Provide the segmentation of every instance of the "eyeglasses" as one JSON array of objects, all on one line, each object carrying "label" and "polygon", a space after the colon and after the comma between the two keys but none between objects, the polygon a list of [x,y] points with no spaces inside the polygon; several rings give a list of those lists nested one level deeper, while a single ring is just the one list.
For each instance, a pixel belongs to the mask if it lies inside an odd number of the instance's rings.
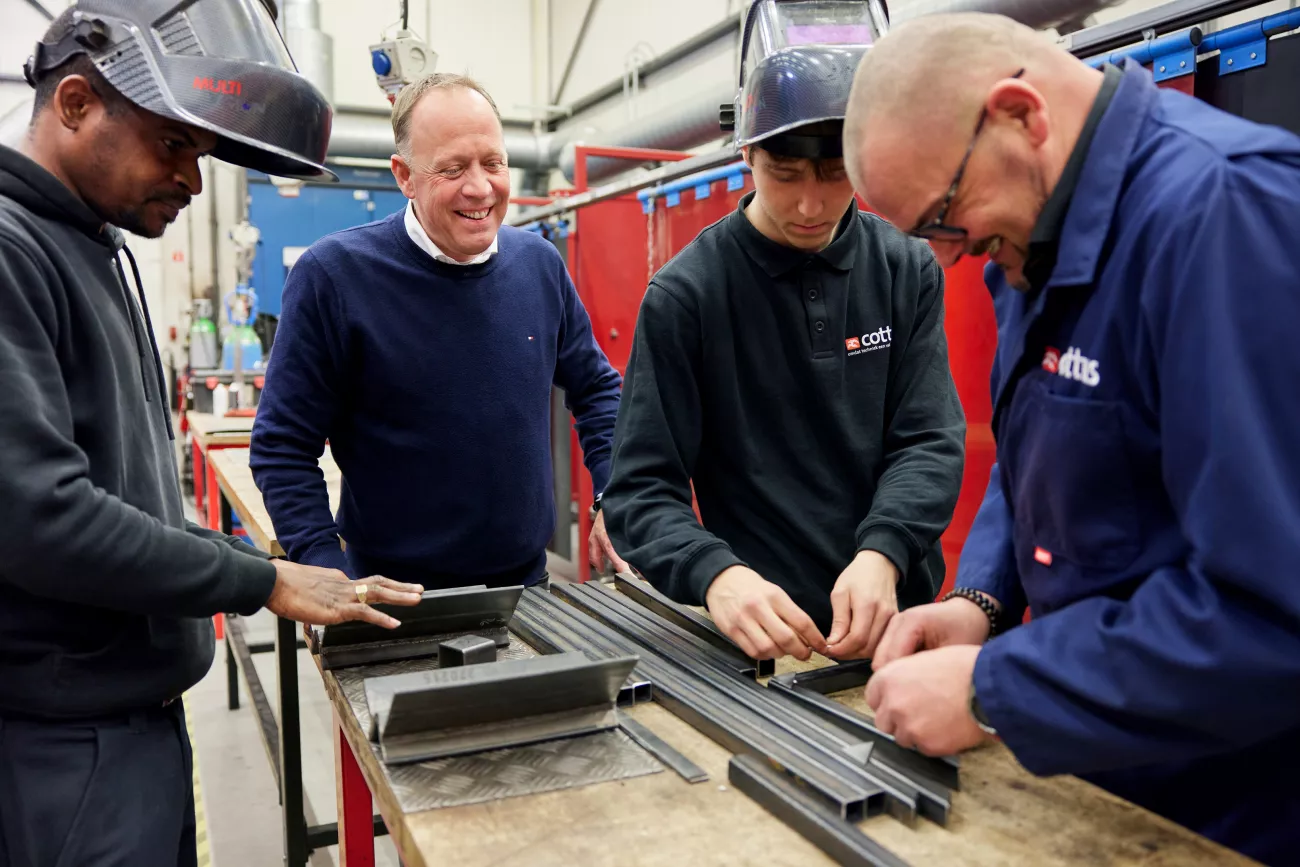
[{"label": "eyeglasses", "polygon": [[[962,180],[974,147],[987,118],[987,108],[983,108],[967,148],[935,218],[927,223],[920,223],[908,233],[913,236],[929,240],[950,241],[963,241],[968,236],[966,229],[946,224],[945,219]],[[1023,75],[1026,70],[1022,68],[1010,78],[1017,79]]]}]

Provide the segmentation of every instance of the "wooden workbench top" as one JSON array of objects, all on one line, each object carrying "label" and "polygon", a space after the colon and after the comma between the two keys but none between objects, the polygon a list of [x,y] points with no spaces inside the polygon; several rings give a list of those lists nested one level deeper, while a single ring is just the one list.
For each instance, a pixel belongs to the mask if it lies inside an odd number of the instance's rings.
[{"label": "wooden workbench top", "polygon": [[[473,805],[403,814],[333,672],[323,671],[326,690],[406,867],[526,864],[532,867],[751,865],[790,867],[833,863],[816,848],[727,784],[728,752],[656,704],[638,705],[627,712],[709,772],[711,781],[691,786],[669,770],[643,777]],[[1024,771],[1005,747],[996,743],[963,756],[962,791],[954,793],[949,824],[945,829],[920,818],[912,828],[884,815],[865,820],[860,827],[912,866],[989,867],[1176,867],[1245,867],[1256,863],[1073,777],[1037,778]],[[209,455],[223,490],[257,546],[283,554],[248,467],[248,449],[222,449]],[[340,474],[327,449],[320,463],[330,491],[332,510],[337,508]],[[849,706],[867,713],[861,689],[835,696]],[[801,664],[788,657],[777,665],[780,672],[828,663],[826,659]]]},{"label": "wooden workbench top", "polygon": [[[276,556],[285,556],[284,552],[277,539],[274,527],[249,468],[249,448],[224,448],[210,452],[206,458],[216,474],[218,483],[252,542],[255,546]],[[331,512],[336,514],[339,503],[342,476],[327,445],[319,463],[328,491]]]},{"label": "wooden workbench top", "polygon": [[243,416],[219,417],[209,413],[187,412],[186,417],[191,434],[200,447],[205,450],[211,446],[239,446],[248,445],[255,418]]}]

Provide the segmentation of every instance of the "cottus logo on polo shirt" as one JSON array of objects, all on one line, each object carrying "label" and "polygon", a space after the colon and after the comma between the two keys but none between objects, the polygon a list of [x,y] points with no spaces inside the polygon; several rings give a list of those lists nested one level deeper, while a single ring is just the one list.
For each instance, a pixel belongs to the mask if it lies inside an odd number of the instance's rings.
[{"label": "cottus logo on polo shirt", "polygon": [[845,341],[847,355],[853,356],[889,347],[892,342],[892,327],[884,326],[875,331],[858,336],[848,337]]},{"label": "cottus logo on polo shirt", "polygon": [[1085,357],[1078,348],[1071,347],[1062,355],[1058,349],[1048,346],[1042,362],[1042,368],[1046,371],[1081,383],[1090,387],[1095,387],[1100,383],[1099,362]]}]

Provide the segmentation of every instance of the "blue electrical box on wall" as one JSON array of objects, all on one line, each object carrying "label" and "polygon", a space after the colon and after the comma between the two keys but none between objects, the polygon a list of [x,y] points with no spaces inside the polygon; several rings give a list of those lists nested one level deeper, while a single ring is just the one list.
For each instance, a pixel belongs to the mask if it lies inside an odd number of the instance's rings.
[{"label": "blue electrical box on wall", "polygon": [[319,238],[336,231],[382,219],[406,206],[408,200],[398,189],[390,171],[334,167],[340,179],[337,184],[303,183],[296,196],[283,196],[265,174],[248,171],[248,220],[261,231],[257,254],[253,263],[253,282],[262,312],[279,317],[285,279],[296,258]]}]

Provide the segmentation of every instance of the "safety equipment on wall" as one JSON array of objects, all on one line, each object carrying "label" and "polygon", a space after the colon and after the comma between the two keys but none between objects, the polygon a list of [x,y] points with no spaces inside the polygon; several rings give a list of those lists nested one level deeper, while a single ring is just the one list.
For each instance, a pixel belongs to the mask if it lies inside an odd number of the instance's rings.
[{"label": "safety equipment on wall", "polygon": [[743,35],[739,89],[734,105],[722,106],[721,123],[723,130],[734,129],[737,148],[759,144],[765,149],[788,156],[822,159],[842,156],[841,130],[856,68],[867,49],[888,30],[888,13],[881,0],[755,0],[748,10]]},{"label": "safety equipment on wall", "polygon": [[78,0],[71,14],[70,28],[52,42],[39,42],[23,69],[32,87],[40,76],[80,54],[88,56],[111,86],[141,109],[215,133],[219,142],[211,154],[218,159],[276,176],[332,181],[338,178],[323,165],[329,140],[333,111],[320,91],[299,74],[264,0],[200,0],[187,4],[166,0]]}]

